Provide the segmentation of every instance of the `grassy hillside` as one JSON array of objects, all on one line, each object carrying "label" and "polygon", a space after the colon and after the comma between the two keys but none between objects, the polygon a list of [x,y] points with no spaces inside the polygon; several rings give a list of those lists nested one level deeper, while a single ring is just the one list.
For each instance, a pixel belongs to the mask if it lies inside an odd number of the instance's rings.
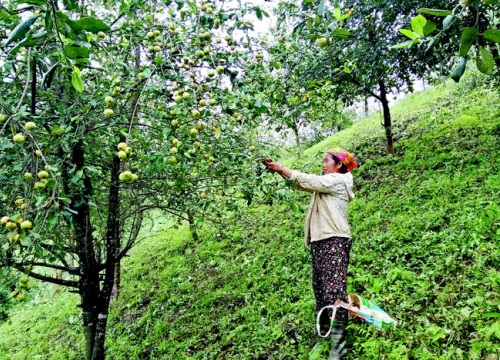
[{"label": "grassy hillside", "polygon": [[[396,156],[386,156],[380,115],[375,115],[305,151],[300,159],[289,159],[288,164],[300,170],[320,172],[322,152],[333,146],[343,146],[354,152],[361,165],[354,173],[357,197],[350,209],[354,243],[349,274],[349,290],[374,301],[400,322],[399,329],[379,335],[369,326],[352,321],[350,327],[351,359],[480,359],[489,354],[500,354],[500,249],[500,97],[497,90],[454,85],[411,96],[400,102],[393,110],[396,145]],[[314,299],[310,281],[310,256],[302,241],[303,211],[293,212],[291,203],[307,205],[308,194],[294,192],[290,200],[274,200],[273,206],[260,204],[250,207],[243,217],[222,219],[228,224],[226,229],[205,228],[198,243],[192,241],[187,228],[169,229],[160,226],[143,232],[144,239],[123,263],[123,290],[120,298],[112,305],[107,345],[109,359],[305,359],[314,341],[313,324]],[[11,323],[0,324],[0,359],[81,359],[82,343],[76,296],[65,292],[56,294],[46,291],[11,311]],[[286,186],[275,176],[277,187]]]}]

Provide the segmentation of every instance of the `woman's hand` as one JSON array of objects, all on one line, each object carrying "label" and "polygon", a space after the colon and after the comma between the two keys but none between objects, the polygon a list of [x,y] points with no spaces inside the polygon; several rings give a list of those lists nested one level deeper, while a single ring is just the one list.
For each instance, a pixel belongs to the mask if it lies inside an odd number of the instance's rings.
[{"label": "woman's hand", "polygon": [[263,164],[265,165],[267,169],[273,172],[279,172],[283,167],[283,165],[277,162],[273,162],[272,160],[267,158],[262,160]]},{"label": "woman's hand", "polygon": [[267,169],[273,172],[276,172],[286,179],[289,179],[291,175],[291,170],[285,167],[281,164],[277,162],[274,162],[270,159],[267,158],[262,160],[263,164],[265,165]]}]

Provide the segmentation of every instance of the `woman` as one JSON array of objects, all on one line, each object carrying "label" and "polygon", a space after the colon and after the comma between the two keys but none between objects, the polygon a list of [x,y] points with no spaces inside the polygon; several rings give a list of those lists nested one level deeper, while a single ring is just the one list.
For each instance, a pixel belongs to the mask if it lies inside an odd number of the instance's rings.
[{"label": "woman", "polygon": [[[346,301],[347,293],[347,270],[351,245],[351,235],[347,217],[348,203],[354,199],[352,170],[358,165],[352,155],[344,149],[334,148],[326,152],[323,158],[323,175],[306,174],[286,167],[269,159],[262,160],[268,169],[279,174],[290,181],[297,189],[312,192],[312,197],[305,221],[305,243],[310,246],[312,257],[313,289],[316,300],[316,313],[326,306],[331,305],[338,299]],[[344,359],[347,353],[345,328],[347,324],[348,314],[345,309],[338,309],[331,335],[331,342],[330,359]],[[320,321],[321,332],[325,334],[330,325],[330,321],[328,312],[323,312]],[[321,351],[322,343],[318,342],[312,350],[311,354]]]}]

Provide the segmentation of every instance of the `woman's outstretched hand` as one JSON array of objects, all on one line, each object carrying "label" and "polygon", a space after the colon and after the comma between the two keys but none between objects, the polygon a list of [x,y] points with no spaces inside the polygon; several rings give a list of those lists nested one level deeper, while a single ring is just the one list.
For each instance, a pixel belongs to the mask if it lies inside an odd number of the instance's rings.
[{"label": "woman's outstretched hand", "polygon": [[262,162],[266,167],[267,169],[273,172],[277,172],[283,168],[283,165],[277,162],[273,162],[271,159],[267,158],[263,159],[262,158]]},{"label": "woman's outstretched hand", "polygon": [[263,159],[262,158],[262,162],[266,167],[269,171],[276,172],[281,175],[284,179],[289,179],[291,176],[291,170],[287,168],[283,165],[277,162],[273,162],[271,159],[267,158]]}]

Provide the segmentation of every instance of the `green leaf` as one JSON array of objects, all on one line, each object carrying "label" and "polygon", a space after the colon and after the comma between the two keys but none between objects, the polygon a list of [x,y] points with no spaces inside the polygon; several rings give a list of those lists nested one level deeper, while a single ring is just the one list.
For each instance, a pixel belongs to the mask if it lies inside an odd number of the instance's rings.
[{"label": "green leaf", "polygon": [[63,0],[63,4],[65,8],[65,9],[69,10],[73,10],[77,8],[78,6],[77,1],[71,0]]},{"label": "green leaf", "polygon": [[453,15],[448,15],[443,21],[443,30],[445,30],[449,28],[452,24],[455,18]]},{"label": "green leaf", "polygon": [[413,40],[419,37],[419,35],[412,31],[407,29],[400,29],[400,32],[404,35]]},{"label": "green leaf", "polygon": [[26,4],[37,5],[41,6],[46,4],[46,0],[26,0],[24,1],[19,1],[20,4],[24,3]]},{"label": "green leaf", "polygon": [[260,20],[262,20],[262,11],[260,7],[256,6],[253,7],[253,8],[256,13],[257,18]]},{"label": "green leaf", "polygon": [[341,13],[340,8],[335,8],[334,11],[334,17],[338,20],[340,19]]},{"label": "green leaf", "polygon": [[468,27],[470,28],[465,28],[462,33],[461,40],[460,50],[459,54],[461,57],[465,57],[473,44],[477,37],[477,29],[474,27]]},{"label": "green leaf", "polygon": [[300,209],[297,203],[293,202],[291,205],[291,209],[294,213],[298,214],[300,211]]},{"label": "green leaf", "polygon": [[391,49],[397,49],[406,48],[410,48],[412,46],[413,42],[413,40],[410,40],[391,46]]},{"label": "green leaf", "polygon": [[467,58],[463,57],[460,63],[455,69],[450,76],[454,81],[458,83],[463,75],[465,71],[467,63]]},{"label": "green leaf", "polygon": [[276,69],[280,69],[281,67],[281,63],[278,61],[276,61],[272,63],[273,67]]},{"label": "green leaf", "polygon": [[491,5],[495,5],[499,3],[500,1],[500,0],[481,0],[486,4]]},{"label": "green leaf", "polygon": [[9,45],[12,42],[20,38],[25,34],[40,15],[36,15],[29,18],[23,22],[21,23],[12,31],[4,45],[5,46]]},{"label": "green leaf", "polygon": [[452,11],[446,10],[436,9],[423,8],[419,9],[419,12],[425,14],[440,16],[445,16],[452,15]]},{"label": "green leaf", "polygon": [[322,0],[319,5],[318,4],[317,10],[316,12],[318,16],[322,16],[324,15],[325,1],[326,0]]},{"label": "green leaf", "polygon": [[425,23],[423,31],[424,32],[424,36],[428,36],[429,35],[437,29],[437,24],[434,22],[429,20]]},{"label": "green leaf", "polygon": [[215,134],[214,134],[216,139],[219,139],[221,135],[221,129],[219,125],[216,129],[215,127]]},{"label": "green leaf", "polygon": [[487,313],[482,316],[485,317],[490,318],[488,317],[500,318],[500,313],[494,312],[489,312],[491,313]]},{"label": "green leaf", "polygon": [[412,30],[416,33],[422,36],[424,36],[424,27],[427,21],[427,19],[421,15],[415,16],[417,17],[412,18],[411,23]]},{"label": "green leaf", "polygon": [[491,29],[487,29],[483,34],[483,38],[490,41],[497,43],[500,43],[500,30]]},{"label": "green leaf", "polygon": [[81,92],[79,93],[83,92],[84,87],[83,82],[80,75],[80,71],[75,65],[72,74],[72,84],[76,91]]},{"label": "green leaf", "polygon": [[110,27],[102,21],[101,20],[90,17],[85,17],[76,21],[76,23],[80,25],[83,30],[89,31],[95,33],[99,32],[100,31],[109,31]]},{"label": "green leaf", "polygon": [[70,19],[67,15],[60,11],[57,11],[56,14],[57,18],[67,24],[74,33],[82,31],[82,29],[81,25],[77,22]]},{"label": "green leaf", "polygon": [[476,65],[479,71],[487,75],[491,75],[494,69],[494,58],[490,51],[484,47],[479,47],[478,54],[476,60]]},{"label": "green leaf", "polygon": [[64,53],[67,57],[71,59],[84,58],[88,58],[89,56],[89,51],[87,48],[83,47],[74,46],[70,45],[66,45],[64,48]]},{"label": "green leaf", "polygon": [[349,30],[345,29],[338,28],[334,30],[333,30],[332,34],[336,36],[350,36],[351,34]]}]

